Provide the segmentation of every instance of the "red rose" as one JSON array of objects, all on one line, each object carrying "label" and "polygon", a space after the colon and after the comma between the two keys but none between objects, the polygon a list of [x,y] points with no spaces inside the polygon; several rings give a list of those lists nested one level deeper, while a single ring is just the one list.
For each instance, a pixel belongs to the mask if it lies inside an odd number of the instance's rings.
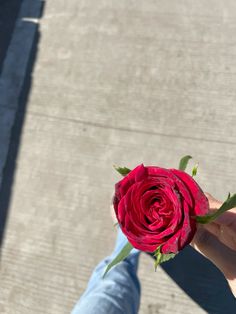
[{"label": "red rose", "polygon": [[209,207],[208,201],[198,184],[185,172],[174,169],[166,169],[153,166],[149,166],[139,165],[115,185],[115,195],[113,201],[114,207],[119,225],[131,244],[136,248],[148,252],[154,252],[161,244],[161,254],[176,253],[190,243],[196,231],[196,221],[192,216],[199,215],[204,215],[208,213]]}]

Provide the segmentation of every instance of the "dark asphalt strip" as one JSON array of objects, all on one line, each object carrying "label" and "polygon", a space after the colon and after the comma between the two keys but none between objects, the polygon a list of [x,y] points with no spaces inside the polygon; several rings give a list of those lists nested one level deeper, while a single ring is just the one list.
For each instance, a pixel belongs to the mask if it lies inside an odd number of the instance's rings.
[{"label": "dark asphalt strip", "polygon": [[3,64],[9,44],[10,43],[15,24],[22,2],[22,0],[0,0],[0,72],[1,74]]}]

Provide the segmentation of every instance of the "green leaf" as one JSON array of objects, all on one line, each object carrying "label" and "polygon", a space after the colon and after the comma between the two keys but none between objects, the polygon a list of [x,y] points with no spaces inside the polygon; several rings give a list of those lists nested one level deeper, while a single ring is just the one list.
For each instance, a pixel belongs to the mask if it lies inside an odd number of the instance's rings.
[{"label": "green leaf", "polygon": [[197,174],[198,167],[198,163],[193,167],[192,172],[192,177],[196,176]]},{"label": "green leaf", "polygon": [[168,254],[162,254],[160,261],[160,263],[166,262],[167,261],[175,257],[176,254],[174,253],[170,253]]},{"label": "green leaf", "polygon": [[176,254],[174,253],[164,254],[160,252],[161,248],[161,246],[155,251],[154,255],[156,258],[154,265],[155,269],[156,272],[156,270],[158,265],[171,259],[175,257]]},{"label": "green leaf", "polygon": [[190,159],[193,157],[189,155],[188,155],[186,156],[185,156],[180,160],[179,165],[179,170],[184,171],[185,171],[186,168]]},{"label": "green leaf", "polygon": [[126,176],[131,170],[129,168],[125,167],[119,167],[114,165],[113,168],[114,166],[115,170],[123,176]]},{"label": "green leaf", "polygon": [[107,267],[103,276],[103,278],[104,278],[108,271],[114,266],[125,259],[129,254],[130,252],[133,248],[133,247],[128,241],[127,243],[120,252],[111,263],[109,263]]},{"label": "green leaf", "polygon": [[231,209],[235,207],[236,207],[236,194],[235,194],[232,196],[230,196],[230,192],[227,199],[217,211],[212,214],[210,214],[203,216],[197,216],[195,217],[197,222],[203,224],[209,223],[213,221],[226,211]]},{"label": "green leaf", "polygon": [[154,265],[155,270],[156,272],[157,267],[160,263],[161,255],[162,255],[160,251],[161,247],[160,245],[155,252],[154,255],[156,258]]}]

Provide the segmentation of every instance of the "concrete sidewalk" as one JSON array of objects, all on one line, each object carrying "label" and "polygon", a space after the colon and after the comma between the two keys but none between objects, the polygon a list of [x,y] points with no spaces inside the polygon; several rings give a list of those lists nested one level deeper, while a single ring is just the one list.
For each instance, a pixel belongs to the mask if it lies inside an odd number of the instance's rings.
[{"label": "concrete sidewalk", "polygon": [[[0,313],[60,314],[69,312],[85,288],[92,270],[98,261],[111,252],[115,238],[115,233],[109,213],[110,199],[114,183],[120,178],[112,169],[112,164],[123,165],[131,168],[142,162],[167,167],[176,167],[181,156],[188,154],[195,156],[200,165],[198,180],[202,187],[223,200],[230,191],[235,193],[236,179],[235,173],[236,133],[235,123],[236,49],[236,5],[234,1],[213,0],[209,1],[138,1],[52,0],[46,2],[39,26],[33,57],[28,56],[24,61],[32,61],[23,85],[18,87],[24,90],[12,108],[7,97],[0,105],[0,113],[18,108],[16,123],[12,133],[10,148],[4,147],[8,156],[0,199],[4,200],[8,194],[7,214],[1,258],[1,274]],[[210,265],[198,257],[187,259],[193,253],[187,251],[178,260],[184,263],[169,264],[164,271],[161,267],[154,273],[152,259],[144,254],[141,258],[139,274],[142,284],[141,314],[194,313],[219,313],[230,314],[236,311],[235,302],[220,274]]]}]

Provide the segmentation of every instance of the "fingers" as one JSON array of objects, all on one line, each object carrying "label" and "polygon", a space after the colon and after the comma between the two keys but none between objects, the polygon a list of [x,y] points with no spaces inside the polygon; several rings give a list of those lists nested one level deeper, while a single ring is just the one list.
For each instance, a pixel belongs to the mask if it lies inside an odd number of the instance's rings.
[{"label": "fingers", "polygon": [[235,230],[225,225],[220,224],[213,222],[212,223],[204,225],[204,229],[208,231],[213,235],[221,242],[228,247],[233,250],[236,251],[236,228]]},{"label": "fingers", "polygon": [[205,193],[206,196],[209,202],[210,210],[213,210],[211,211],[218,209],[222,204],[222,202],[216,199],[209,193]]},{"label": "fingers", "polygon": [[[232,223],[232,221],[235,221],[236,219],[236,208],[234,208],[226,212],[220,216],[215,220],[215,222],[219,222],[221,224],[228,225]],[[220,208],[223,203],[220,201],[214,198],[211,194],[207,193],[205,193],[206,197],[208,198],[210,209],[210,211],[214,211]]]},{"label": "fingers", "polygon": [[[219,241],[220,241],[231,249],[236,251],[236,208],[231,209],[231,210],[226,212],[217,218],[214,222],[204,225],[204,228],[212,234],[217,237]],[[209,201],[209,203],[211,210],[215,210],[220,207],[222,203],[217,200],[212,196],[208,193],[206,193],[206,195]]]},{"label": "fingers", "polygon": [[215,222],[229,227],[235,230],[236,233],[236,209],[234,208],[226,212],[220,216],[215,220]]}]

